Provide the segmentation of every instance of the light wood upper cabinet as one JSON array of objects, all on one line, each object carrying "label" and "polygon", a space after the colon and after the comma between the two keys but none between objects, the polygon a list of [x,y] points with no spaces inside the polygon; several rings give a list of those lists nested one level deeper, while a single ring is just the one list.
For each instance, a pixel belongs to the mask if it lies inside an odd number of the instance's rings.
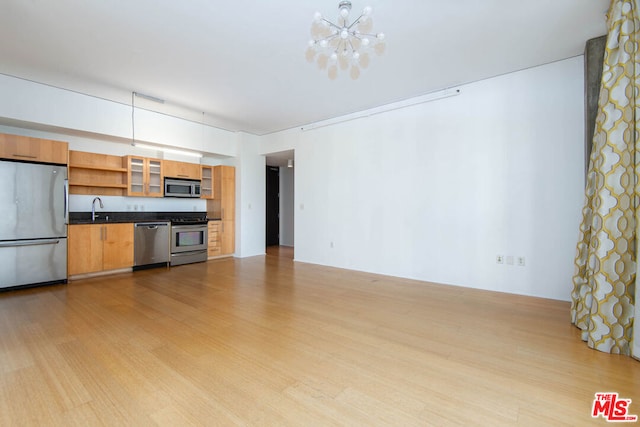
[{"label": "light wood upper cabinet", "polygon": [[213,169],[213,199],[207,202],[207,209],[210,217],[223,220],[235,220],[235,168],[231,166],[215,166]]},{"label": "light wood upper cabinet", "polygon": [[69,194],[99,195],[105,195],[122,196],[126,195],[127,187],[127,171],[126,164],[123,165],[123,157],[117,156],[76,151],[69,151]]},{"label": "light wood upper cabinet", "polygon": [[28,161],[50,163],[66,165],[68,162],[68,143],[66,142],[7,134],[0,134],[0,158]]},{"label": "light wood upper cabinet", "polygon": [[221,184],[220,188],[222,212],[221,213],[221,219],[233,221],[235,220],[235,167],[221,166]]},{"label": "light wood upper cabinet", "polygon": [[201,173],[200,164],[189,163],[177,161],[169,160],[164,160],[164,176],[173,178],[194,179],[198,180],[201,179]]},{"label": "light wood upper cabinet", "polygon": [[132,267],[134,262],[133,241],[134,236],[133,223],[123,224],[90,224],[70,225],[68,229],[68,272],[70,276]]},{"label": "light wood upper cabinet", "polygon": [[164,162],[159,159],[148,158],[135,156],[126,156],[127,174],[127,196],[150,197],[162,197],[164,192],[163,186],[164,176]]}]

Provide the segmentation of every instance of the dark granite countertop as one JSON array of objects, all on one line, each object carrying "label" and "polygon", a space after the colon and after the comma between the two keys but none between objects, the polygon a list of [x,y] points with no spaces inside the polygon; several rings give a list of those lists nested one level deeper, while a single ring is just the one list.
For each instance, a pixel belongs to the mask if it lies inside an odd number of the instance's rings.
[{"label": "dark granite countertop", "polygon": [[168,221],[173,218],[193,218],[212,219],[207,217],[206,212],[117,212],[98,211],[94,222],[91,218],[91,212],[69,212],[69,224],[94,224],[117,223],[134,223],[160,221]]},{"label": "dark granite countertop", "polygon": [[127,223],[134,223],[140,221],[136,221],[124,219],[113,219],[109,216],[110,217],[102,217],[104,218],[97,217],[94,222],[90,219],[76,220],[71,220],[69,224],[71,225],[90,224],[94,224]]}]

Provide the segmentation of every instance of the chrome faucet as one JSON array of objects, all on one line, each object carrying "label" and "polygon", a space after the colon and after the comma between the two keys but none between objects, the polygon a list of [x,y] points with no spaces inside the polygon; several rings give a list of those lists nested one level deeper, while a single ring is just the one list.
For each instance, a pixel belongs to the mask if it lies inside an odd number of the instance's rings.
[{"label": "chrome faucet", "polygon": [[95,202],[98,201],[99,203],[100,208],[104,208],[102,200],[101,201],[100,197],[95,197],[92,202],[92,222],[94,222],[97,215],[96,216],[95,209]]}]

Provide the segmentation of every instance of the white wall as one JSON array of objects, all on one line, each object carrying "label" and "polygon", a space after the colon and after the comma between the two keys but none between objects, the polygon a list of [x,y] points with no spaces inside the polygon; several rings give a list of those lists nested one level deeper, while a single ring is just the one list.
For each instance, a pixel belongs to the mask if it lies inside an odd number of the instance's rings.
[{"label": "white wall", "polygon": [[266,161],[265,157],[259,153],[260,145],[260,137],[244,133],[239,133],[239,146],[240,154],[236,160],[236,257],[247,257],[265,254],[265,221],[266,199],[265,194],[266,182],[265,171]]},{"label": "white wall", "polygon": [[[207,212],[206,199],[192,199],[141,197],[106,196],[100,195],[104,208],[99,208],[96,202],[96,211],[117,212]],[[96,195],[70,195],[69,200],[69,208],[70,212],[86,212],[91,211],[92,201]]]},{"label": "white wall", "polygon": [[219,155],[230,156],[237,156],[237,137],[235,133],[227,131],[207,125],[135,107],[134,115],[131,106],[18,78],[0,74],[0,119],[23,122],[27,128],[35,125],[51,129],[58,128],[62,130],[97,135],[114,141],[121,140],[131,140],[133,136],[132,117],[135,117],[135,140],[141,142],[146,142],[198,150]]},{"label": "white wall", "polygon": [[279,233],[280,239],[279,244],[285,246],[294,246],[294,218],[295,212],[294,189],[294,168],[280,167],[279,172]]},{"label": "white wall", "polygon": [[[0,74],[0,118],[3,122],[20,126],[0,125],[0,132],[67,141],[71,150],[86,151],[121,156],[131,154],[213,165],[221,163],[223,156],[237,156],[238,136],[234,133],[196,122],[138,108],[135,109],[135,140],[190,149],[213,154],[201,160],[132,146],[132,110],[131,106]],[[202,200],[184,200],[168,198],[140,198],[101,196],[106,211],[206,211],[206,202]],[[70,195],[70,211],[90,211],[92,196]]]},{"label": "white wall", "polygon": [[[296,149],[295,186],[295,236],[296,260],[456,285],[566,300],[570,297],[573,262],[583,191],[583,58],[579,57],[462,86],[462,95],[304,132],[295,129],[263,137],[263,153]],[[497,254],[525,258],[525,266],[495,264]]]}]

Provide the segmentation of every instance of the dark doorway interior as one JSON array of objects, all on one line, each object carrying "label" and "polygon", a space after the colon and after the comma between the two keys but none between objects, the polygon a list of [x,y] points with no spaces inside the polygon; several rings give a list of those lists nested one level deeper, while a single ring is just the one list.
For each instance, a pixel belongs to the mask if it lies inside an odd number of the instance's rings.
[{"label": "dark doorway interior", "polygon": [[266,246],[279,245],[279,178],[279,167],[267,166],[266,169],[266,239],[265,237]]}]

